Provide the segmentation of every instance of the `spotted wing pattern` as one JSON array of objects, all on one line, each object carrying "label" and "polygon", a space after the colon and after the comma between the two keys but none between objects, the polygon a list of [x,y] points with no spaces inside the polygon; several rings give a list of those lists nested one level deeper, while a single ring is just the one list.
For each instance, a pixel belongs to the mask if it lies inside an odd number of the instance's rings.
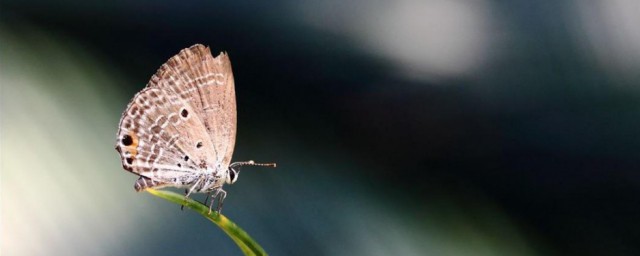
[{"label": "spotted wing pattern", "polygon": [[187,186],[195,182],[206,168],[218,169],[227,168],[231,158],[235,140],[236,118],[235,93],[229,58],[224,52],[214,59],[208,48],[201,45],[194,45],[168,60],[151,79],[146,88],[136,94],[123,114],[120,123],[116,145],[116,150],[120,153],[122,164],[125,169],[142,176],[135,184],[136,190],[158,186]]},{"label": "spotted wing pattern", "polygon": [[215,158],[224,170],[230,163],[235,144],[237,119],[236,102],[234,80],[229,57],[225,52],[213,59],[209,48],[198,44],[183,50],[178,54],[167,61],[150,80],[147,87],[167,88],[177,94],[183,99],[187,100],[191,99],[194,108],[200,116],[213,143]]}]

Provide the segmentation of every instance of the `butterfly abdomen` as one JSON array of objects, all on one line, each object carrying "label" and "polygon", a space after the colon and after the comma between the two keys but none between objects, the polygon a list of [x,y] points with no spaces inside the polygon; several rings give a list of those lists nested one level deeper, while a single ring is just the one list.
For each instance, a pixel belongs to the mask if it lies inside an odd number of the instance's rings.
[{"label": "butterfly abdomen", "polygon": [[138,192],[142,191],[148,188],[158,188],[163,187],[168,185],[170,184],[159,182],[142,176],[138,179],[137,179],[134,185],[134,189]]}]

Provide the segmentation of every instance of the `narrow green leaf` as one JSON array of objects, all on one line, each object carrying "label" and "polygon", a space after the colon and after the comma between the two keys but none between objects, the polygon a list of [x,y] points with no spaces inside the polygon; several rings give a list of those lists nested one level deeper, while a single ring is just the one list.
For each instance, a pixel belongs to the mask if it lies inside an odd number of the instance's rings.
[{"label": "narrow green leaf", "polygon": [[223,215],[219,214],[213,210],[210,214],[208,207],[194,200],[189,198],[186,201],[184,196],[170,191],[161,190],[147,189],[146,191],[151,194],[186,207],[191,209],[199,213],[214,223],[219,227],[235,242],[245,255],[267,255],[261,246],[257,243],[242,229]]}]

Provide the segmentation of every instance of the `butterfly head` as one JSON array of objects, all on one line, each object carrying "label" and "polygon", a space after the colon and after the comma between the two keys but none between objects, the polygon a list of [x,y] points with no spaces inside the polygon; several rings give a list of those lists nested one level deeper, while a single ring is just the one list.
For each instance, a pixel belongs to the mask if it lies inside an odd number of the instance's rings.
[{"label": "butterfly head", "polygon": [[257,163],[252,160],[244,162],[235,162],[229,165],[229,167],[227,171],[226,182],[226,183],[231,184],[235,183],[238,177],[240,171],[238,170],[243,166],[257,166],[272,167],[276,167],[276,163]]}]

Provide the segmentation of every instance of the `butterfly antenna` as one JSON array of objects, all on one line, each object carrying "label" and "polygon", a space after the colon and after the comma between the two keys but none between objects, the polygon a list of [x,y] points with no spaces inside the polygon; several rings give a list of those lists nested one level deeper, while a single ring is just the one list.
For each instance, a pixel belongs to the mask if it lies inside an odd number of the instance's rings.
[{"label": "butterfly antenna", "polygon": [[233,167],[251,166],[256,166],[271,167],[275,168],[276,167],[276,163],[257,163],[252,160],[248,161],[242,162],[235,162],[229,165],[231,166],[228,167],[235,168]]}]

